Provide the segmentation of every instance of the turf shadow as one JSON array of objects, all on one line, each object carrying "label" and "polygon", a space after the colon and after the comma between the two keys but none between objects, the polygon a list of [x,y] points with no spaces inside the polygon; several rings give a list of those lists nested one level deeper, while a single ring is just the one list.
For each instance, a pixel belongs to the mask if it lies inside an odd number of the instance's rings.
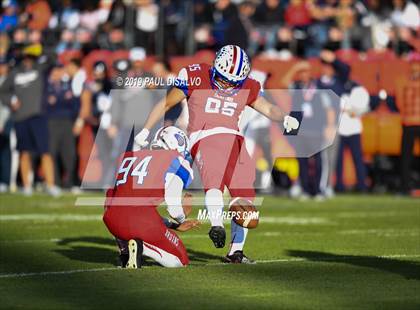
[{"label": "turf shadow", "polygon": [[382,271],[394,273],[411,280],[420,280],[420,264],[415,262],[398,260],[396,259],[373,256],[349,255],[342,255],[324,252],[316,251],[288,250],[286,252],[289,256],[308,259],[307,260],[318,262],[328,262],[349,264],[354,266],[363,267],[374,268]]},{"label": "turf shadow", "polygon": [[[117,247],[115,240],[110,238],[91,236],[81,236],[83,237],[68,238],[62,239],[56,243],[61,246],[70,246],[70,248],[54,250],[56,252],[70,259],[75,260],[94,263],[119,263],[117,256],[118,256]],[[187,249],[188,254],[191,262],[207,262],[216,260],[220,261],[222,257],[215,255],[191,249]],[[147,259],[142,263],[146,266],[153,266],[158,264],[150,259]],[[99,247],[97,246],[108,245],[115,246],[115,250]],[[77,245],[73,243],[82,243],[91,243],[93,246]]]},{"label": "turf shadow", "polygon": [[76,260],[84,262],[95,263],[110,264],[117,263],[117,254],[115,250],[97,247],[81,246],[71,246],[70,248],[64,249],[57,249],[53,251],[64,256],[72,260]]},{"label": "turf shadow", "polygon": [[[83,236],[81,237],[67,238],[59,240],[56,245],[65,246],[68,248],[59,249],[55,249],[54,252],[58,253],[72,260],[76,260],[85,262],[96,263],[118,264],[117,253],[117,247],[116,243],[114,239],[102,237],[92,236]],[[115,250],[103,247],[101,246],[111,246],[115,246]],[[92,245],[81,245],[76,243],[87,243]]]},{"label": "turf shadow", "polygon": [[195,262],[207,262],[216,260],[219,261],[221,260],[221,257],[216,255],[211,254],[204,252],[199,251],[188,248],[187,251],[190,261]]},{"label": "turf shadow", "polygon": [[67,245],[72,243],[81,242],[86,242],[101,245],[116,245],[116,243],[114,239],[110,238],[91,236],[85,236],[81,237],[78,237],[61,239],[61,240],[56,243],[59,245]]}]

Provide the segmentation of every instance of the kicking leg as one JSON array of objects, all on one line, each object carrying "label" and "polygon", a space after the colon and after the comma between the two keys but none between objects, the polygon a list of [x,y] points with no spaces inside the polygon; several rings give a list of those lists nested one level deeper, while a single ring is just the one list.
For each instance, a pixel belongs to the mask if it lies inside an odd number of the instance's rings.
[{"label": "kicking leg", "polygon": [[[231,162],[229,166],[234,168],[233,172],[228,174],[230,177],[227,181],[228,186],[232,199],[229,205],[229,208],[239,198],[248,200],[251,205],[255,197],[255,191],[253,187],[253,184],[255,180],[255,162],[250,157],[245,147],[243,139],[237,139],[237,148],[236,152],[237,156],[235,161]],[[248,232],[248,229],[236,224],[232,219],[231,224],[231,241],[229,253],[226,257],[226,261],[232,263],[255,263],[248,258],[243,254],[243,250]]]},{"label": "kicking leg", "polygon": [[209,232],[209,236],[216,248],[223,248],[225,245],[226,233],[223,224],[222,212],[224,207],[223,196],[223,191],[225,184],[224,180],[230,156],[235,139],[235,135],[225,135],[221,134],[204,138],[193,147],[192,152],[195,159],[196,166],[198,167],[203,185],[205,190],[205,201],[206,207],[212,227]]},{"label": "kicking leg", "polygon": [[237,224],[232,220],[231,225],[231,240],[230,249],[228,254],[225,258],[224,261],[228,263],[254,264],[256,262],[249,258],[243,253],[243,249],[248,231],[248,229],[241,226]]},{"label": "kicking leg", "polygon": [[222,248],[225,246],[226,234],[225,230],[223,226],[223,222],[222,213],[224,205],[223,198],[223,192],[219,189],[211,189],[206,192],[205,200],[206,206],[209,216],[210,221],[212,226],[209,232],[209,236],[213,243],[216,248]]}]

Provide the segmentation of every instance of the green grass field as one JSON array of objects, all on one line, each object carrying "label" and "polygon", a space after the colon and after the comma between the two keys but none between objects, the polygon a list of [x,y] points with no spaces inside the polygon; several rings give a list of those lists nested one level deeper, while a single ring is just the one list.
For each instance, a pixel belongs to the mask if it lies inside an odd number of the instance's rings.
[{"label": "green grass field", "polygon": [[124,270],[115,267],[117,251],[112,238],[101,221],[102,208],[98,207],[74,207],[75,197],[70,196],[54,199],[39,195],[31,198],[3,194],[0,198],[0,308],[77,309],[91,308],[182,309],[361,309],[420,309],[420,200],[389,196],[341,196],[325,203],[307,202],[300,203],[284,198],[266,197],[260,211],[261,222],[257,229],[250,231],[245,253],[259,262],[255,265],[227,265],[220,263],[220,257],[226,254],[226,249],[215,249],[207,236],[209,225],[205,223],[199,230],[180,234],[190,254],[191,264],[187,269],[165,269],[150,263],[141,270]]}]

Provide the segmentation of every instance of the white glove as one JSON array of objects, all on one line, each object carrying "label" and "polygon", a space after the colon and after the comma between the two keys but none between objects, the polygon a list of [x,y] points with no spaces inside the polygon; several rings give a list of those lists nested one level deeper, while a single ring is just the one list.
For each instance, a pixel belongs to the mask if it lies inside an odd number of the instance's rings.
[{"label": "white glove", "polygon": [[290,131],[295,130],[299,128],[299,121],[295,118],[291,116],[287,115],[284,118],[283,125],[287,133],[292,132]]},{"label": "white glove", "polygon": [[148,136],[149,136],[150,132],[148,129],[144,128],[134,137],[133,151],[137,151],[141,149],[142,148],[146,147],[149,143],[147,140]]}]

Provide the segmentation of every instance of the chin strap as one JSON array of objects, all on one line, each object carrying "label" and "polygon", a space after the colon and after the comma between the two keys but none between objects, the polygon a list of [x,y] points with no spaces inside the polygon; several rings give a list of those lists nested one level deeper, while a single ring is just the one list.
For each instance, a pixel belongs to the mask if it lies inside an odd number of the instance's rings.
[{"label": "chin strap", "polygon": [[[216,79],[216,75],[217,75],[222,79],[226,80],[226,79],[218,73],[214,67],[212,67],[211,72],[211,83],[212,89],[216,90],[217,93],[223,96],[232,96],[237,94],[242,87],[242,86],[245,81],[245,79],[241,81],[236,83],[235,87],[231,89],[226,89],[221,85],[219,83]],[[233,83],[231,82],[227,80],[229,83]]]}]

